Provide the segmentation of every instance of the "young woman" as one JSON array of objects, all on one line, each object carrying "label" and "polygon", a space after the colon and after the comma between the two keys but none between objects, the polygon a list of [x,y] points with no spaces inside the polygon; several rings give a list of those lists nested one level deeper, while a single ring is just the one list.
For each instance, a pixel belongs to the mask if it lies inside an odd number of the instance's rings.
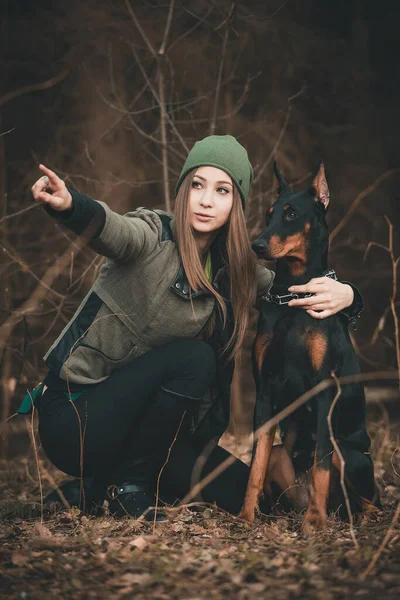
[{"label": "young woman", "polygon": [[[95,283],[70,321],[44,357],[49,370],[38,401],[40,439],[49,459],[61,470],[76,477],[84,477],[86,510],[102,504],[107,488],[111,513],[138,516],[154,503],[155,480],[178,428],[180,432],[163,478],[163,491],[181,498],[189,489],[193,465],[207,443],[213,439],[217,442],[229,421],[229,391],[233,369],[233,359],[242,343],[247,329],[250,309],[272,286],[273,273],[256,263],[248,238],[243,210],[248,196],[253,171],[245,150],[232,136],[211,136],[196,143],[187,158],[178,182],[174,216],[141,207],[123,216],[111,211],[107,205],[66,187],[54,172],[40,164],[43,175],[32,187],[33,199],[44,204],[49,214],[77,234],[85,236],[93,249],[107,258]],[[355,305],[353,288],[330,279],[322,278],[311,282],[303,289],[316,294],[306,301],[306,309],[317,319]],[[233,512],[240,510],[247,482],[248,467],[239,461],[204,490],[203,498]],[[228,455],[216,445],[203,470],[204,475]],[[68,500],[75,504],[79,488],[75,482],[62,488]]]}]

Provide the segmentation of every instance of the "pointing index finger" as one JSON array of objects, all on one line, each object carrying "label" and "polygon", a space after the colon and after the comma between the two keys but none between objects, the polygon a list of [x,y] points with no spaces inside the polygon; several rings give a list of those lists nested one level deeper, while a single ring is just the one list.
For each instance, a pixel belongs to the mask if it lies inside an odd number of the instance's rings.
[{"label": "pointing index finger", "polygon": [[39,167],[41,171],[45,173],[48,177],[50,181],[53,185],[57,186],[59,182],[59,177],[51,170],[46,167],[42,164],[40,164]]}]

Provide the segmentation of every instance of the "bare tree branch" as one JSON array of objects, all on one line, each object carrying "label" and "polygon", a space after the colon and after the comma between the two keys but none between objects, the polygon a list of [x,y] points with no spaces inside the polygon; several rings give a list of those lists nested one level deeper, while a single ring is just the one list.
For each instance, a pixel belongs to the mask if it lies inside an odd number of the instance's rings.
[{"label": "bare tree branch", "polygon": [[[224,66],[227,44],[229,32],[229,24],[227,24],[224,34],[223,41],[221,57],[219,65],[215,95],[213,109],[210,126],[210,135],[214,135],[215,131],[217,119],[217,114],[220,94],[221,88],[222,75]],[[235,6],[233,2],[232,7]]]},{"label": "bare tree branch", "polygon": [[53,87],[57,84],[63,80],[68,76],[70,72],[70,68],[66,68],[54,77],[40,83],[29,85],[24,86],[18,89],[8,93],[0,97],[0,108],[12,100],[25,94],[31,93],[31,92],[44,90]]},{"label": "bare tree branch", "polygon": [[292,108],[290,104],[289,104],[285,118],[278,137],[270,154],[262,166],[258,171],[257,175],[254,179],[254,184],[256,184],[264,172],[275,156],[277,150],[286,131],[289,121],[291,113]]},{"label": "bare tree branch", "polygon": [[344,227],[347,223],[359,205],[367,196],[378,188],[381,183],[391,176],[397,173],[400,173],[400,168],[395,168],[385,172],[376,179],[374,183],[373,183],[361,192],[355,199],[347,212],[340,222],[333,230],[330,235],[330,244]]},{"label": "bare tree branch", "polygon": [[167,20],[162,43],[158,53],[159,56],[163,56],[165,52],[165,49],[170,29],[172,21],[172,17],[174,9],[175,1],[176,0],[171,0],[168,13]]}]

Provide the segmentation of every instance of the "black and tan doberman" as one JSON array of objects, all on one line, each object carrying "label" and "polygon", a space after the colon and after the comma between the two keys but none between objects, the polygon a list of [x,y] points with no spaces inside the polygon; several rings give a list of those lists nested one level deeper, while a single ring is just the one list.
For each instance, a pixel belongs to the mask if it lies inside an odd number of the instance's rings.
[{"label": "black and tan doberman", "polygon": [[[260,314],[257,333],[253,348],[253,368],[257,389],[254,424],[256,430],[302,394],[334,373],[339,377],[360,373],[359,366],[349,335],[347,318],[339,314],[323,319],[315,319],[302,309],[287,306],[294,296],[287,290],[291,285],[307,283],[311,278],[324,276],[335,277],[334,271],[328,271],[328,230],[325,217],[329,201],[329,192],[325,176],[324,166],[321,161],[308,191],[292,192],[276,166],[274,167],[279,187],[277,200],[267,212],[266,227],[253,244],[253,249],[259,257],[276,261],[276,275],[273,288],[266,298]],[[341,461],[334,450],[328,423],[328,416],[337,388],[329,387],[281,422],[280,427],[283,444],[281,450],[295,467],[302,459],[302,469],[312,469],[309,495],[302,527],[305,532],[325,527],[327,520],[328,501],[335,498],[335,507],[344,502],[337,476]],[[353,512],[374,512],[378,504],[372,459],[369,454],[370,440],[366,430],[366,412],[364,388],[360,382],[344,385],[331,419],[334,435],[345,463],[345,478]],[[254,445],[251,471],[244,503],[240,517],[249,521],[254,520],[254,512],[268,476],[273,444],[276,427],[262,435]],[[297,495],[296,486],[289,486],[288,494],[294,508],[301,510],[303,494]],[[288,469],[286,479],[294,484],[295,474]]]}]

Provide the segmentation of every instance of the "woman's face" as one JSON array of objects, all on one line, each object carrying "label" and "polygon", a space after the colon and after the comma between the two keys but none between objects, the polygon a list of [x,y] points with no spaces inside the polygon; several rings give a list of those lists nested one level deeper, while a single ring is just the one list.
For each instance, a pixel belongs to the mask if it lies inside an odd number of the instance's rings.
[{"label": "woman's face", "polygon": [[199,234],[210,234],[215,232],[227,222],[233,205],[233,184],[230,176],[222,170],[215,167],[207,166],[198,167],[193,176],[189,197],[189,204],[190,222],[194,230]]}]

